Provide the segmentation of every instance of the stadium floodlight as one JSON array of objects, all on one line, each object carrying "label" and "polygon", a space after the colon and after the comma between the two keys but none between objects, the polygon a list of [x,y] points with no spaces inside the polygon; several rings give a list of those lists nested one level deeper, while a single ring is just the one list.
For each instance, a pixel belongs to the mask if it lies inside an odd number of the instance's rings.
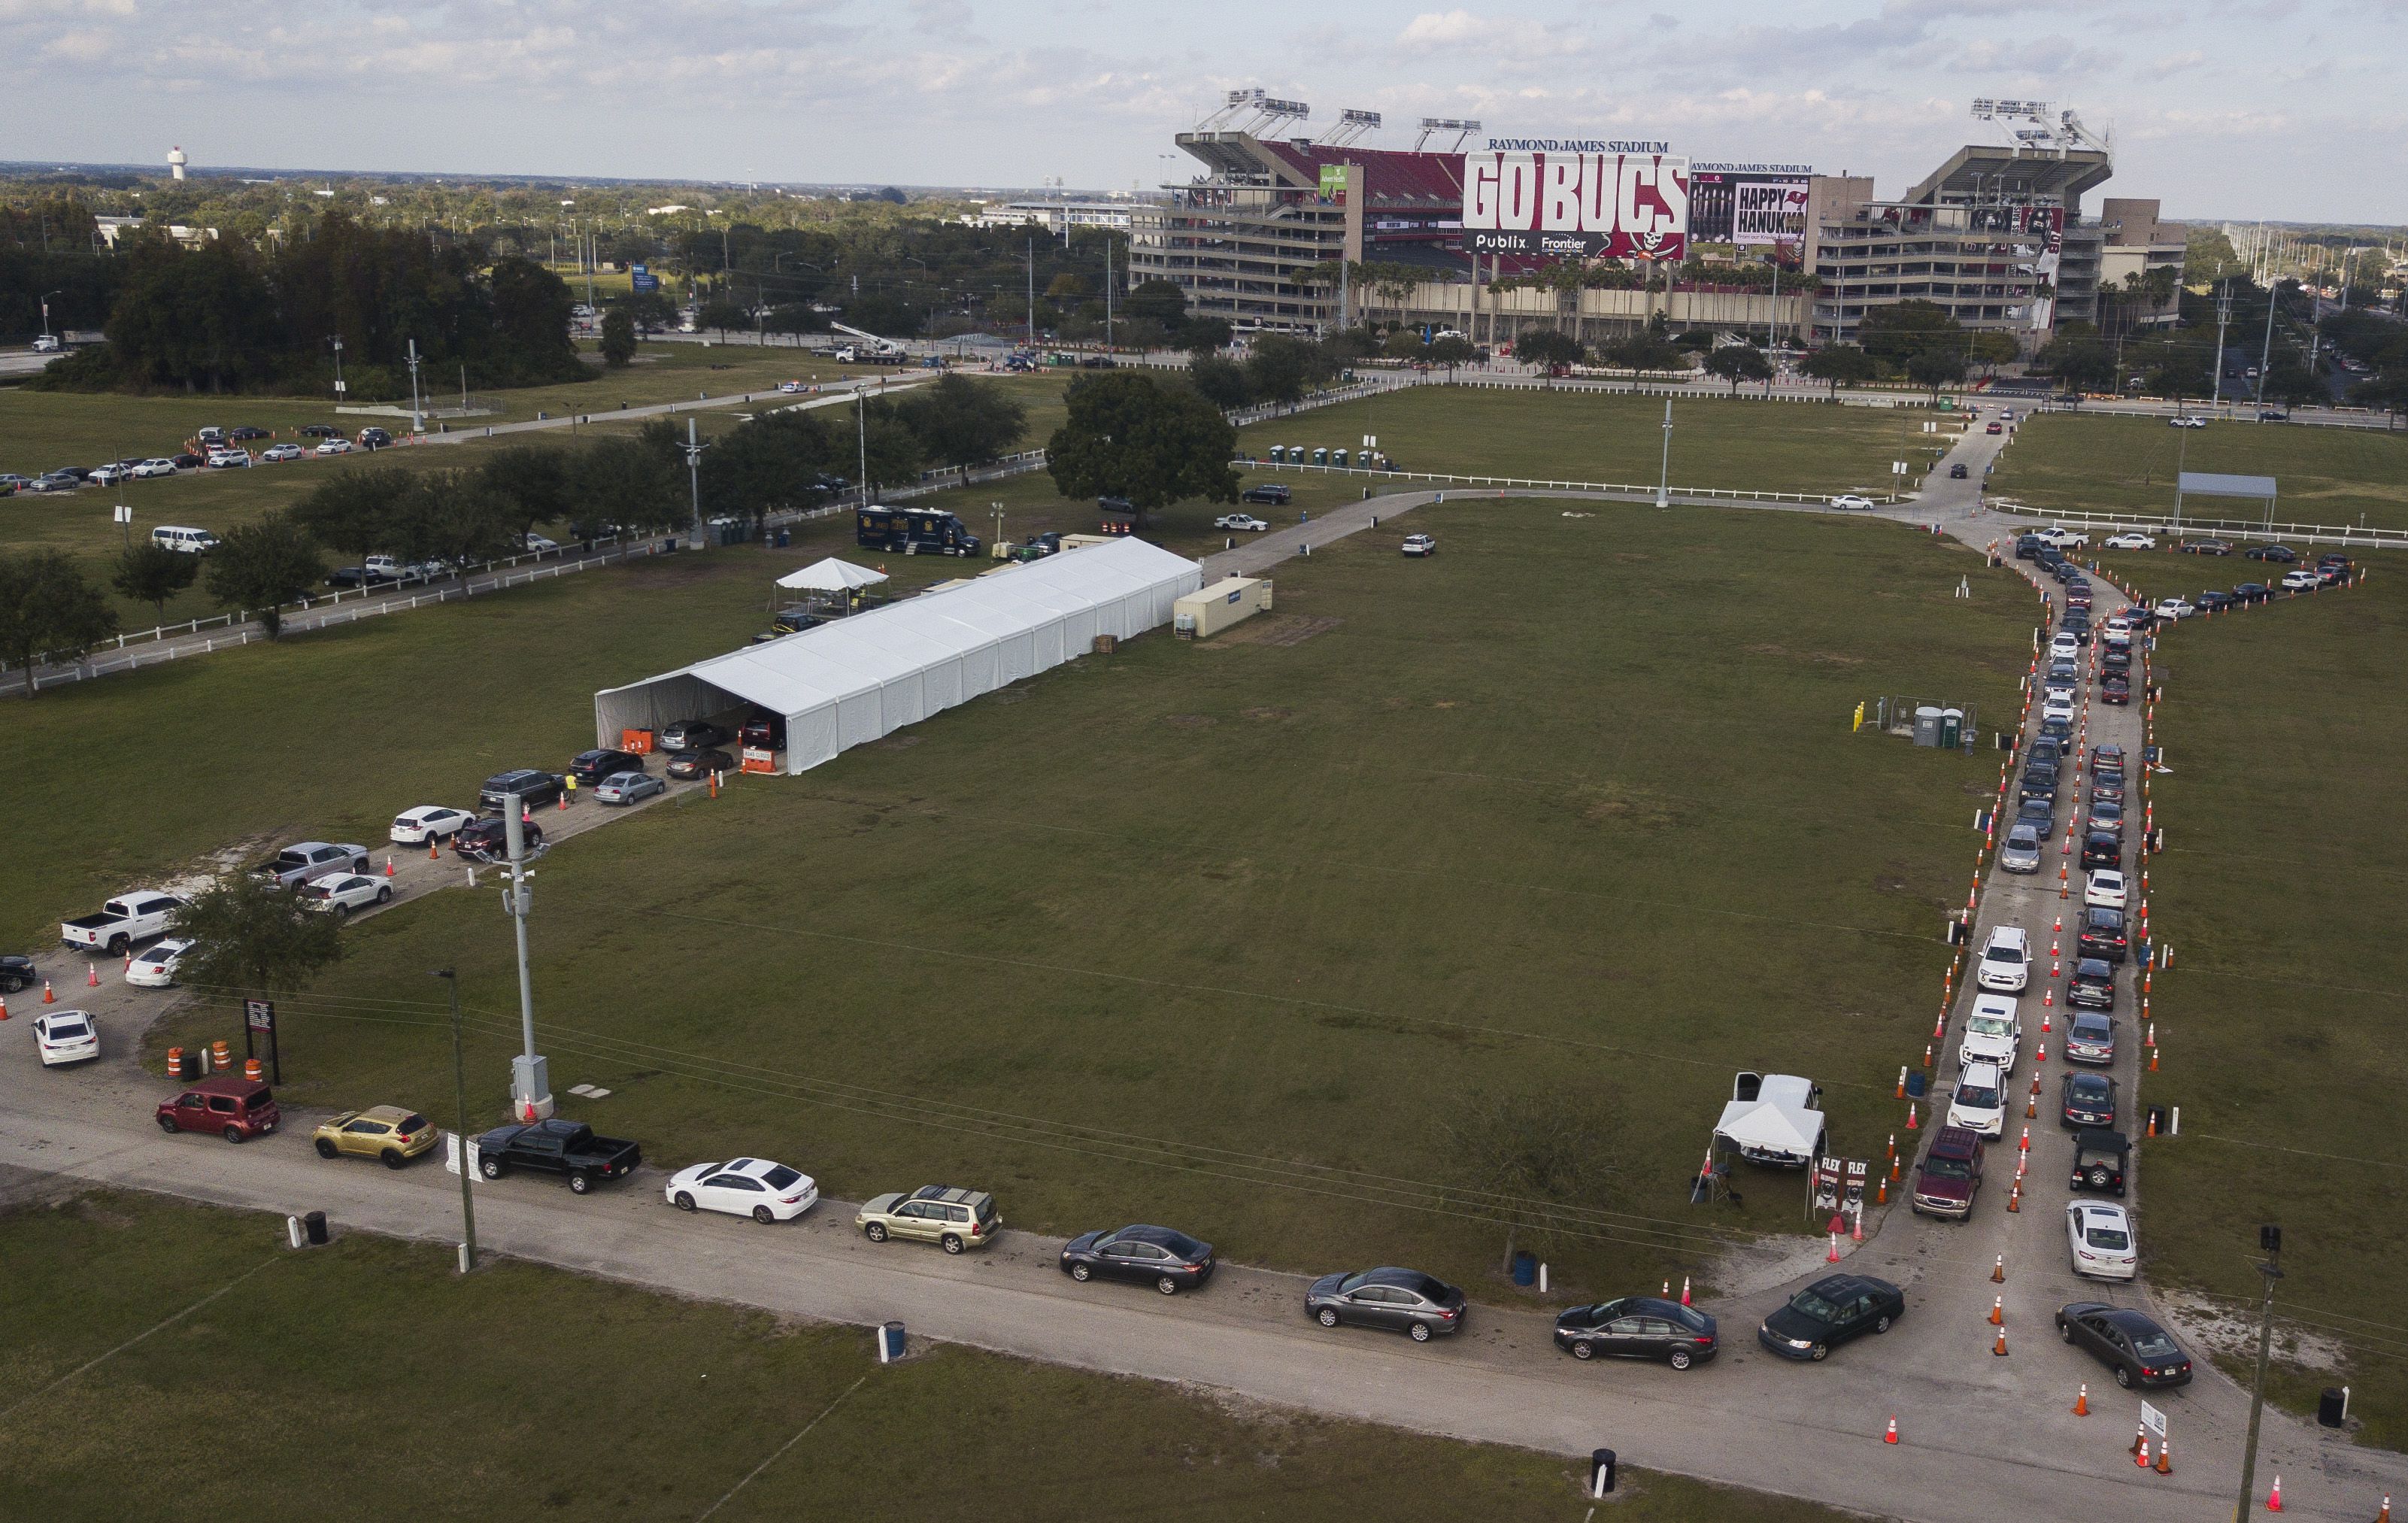
[{"label": "stadium floodlight", "polygon": [[1423,151],[1429,136],[1434,133],[1451,131],[1458,135],[1451,151],[1459,151],[1469,136],[1482,130],[1482,122],[1477,119],[1467,119],[1423,117],[1419,123],[1419,133],[1412,151],[1419,152]]},{"label": "stadium floodlight", "polygon": [[1342,110],[1337,123],[1318,140],[1319,146],[1340,147],[1351,145],[1371,131],[1383,126],[1383,116],[1381,112],[1349,108]]}]

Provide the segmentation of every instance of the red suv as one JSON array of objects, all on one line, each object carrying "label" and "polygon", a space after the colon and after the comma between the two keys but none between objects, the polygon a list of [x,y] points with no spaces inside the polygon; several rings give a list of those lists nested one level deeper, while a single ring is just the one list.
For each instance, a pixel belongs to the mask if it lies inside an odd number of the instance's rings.
[{"label": "red suv", "polygon": [[228,1073],[203,1080],[158,1105],[154,1115],[163,1130],[172,1133],[184,1131],[218,1133],[232,1144],[274,1131],[281,1117],[268,1085]]},{"label": "red suv", "polygon": [[1911,1208],[1916,1214],[1953,1218],[1969,1218],[1982,1179],[1985,1147],[1980,1136],[1965,1127],[1944,1127],[1937,1132],[1920,1166],[1911,1199]]}]

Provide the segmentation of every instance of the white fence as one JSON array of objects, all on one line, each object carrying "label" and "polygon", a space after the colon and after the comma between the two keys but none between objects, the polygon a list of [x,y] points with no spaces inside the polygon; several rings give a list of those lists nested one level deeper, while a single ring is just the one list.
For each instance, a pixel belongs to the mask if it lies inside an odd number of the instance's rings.
[{"label": "white fence", "polygon": [[[1529,479],[1390,470],[1284,462],[1276,463],[1238,456],[1232,463],[1274,472],[1292,470],[1398,481],[1426,481],[1439,484],[1584,491],[1654,496],[1658,489],[1655,483],[1612,483],[1578,481]],[[1758,501],[1829,505],[1831,495],[1721,489],[1673,484],[1664,489],[1672,496],[1739,501]],[[1892,492],[1879,500],[1893,503],[1904,500]]]},{"label": "white fence", "polygon": [[2009,500],[1991,499],[1986,506],[2003,517],[2112,533],[2122,531],[2144,532],[2161,536],[2230,536],[2374,549],[2408,549],[2408,529],[2366,526],[2311,524],[2254,519],[2205,517],[2186,514],[2177,520],[2170,510],[2154,512],[2102,513],[2079,510],[2049,512]]}]

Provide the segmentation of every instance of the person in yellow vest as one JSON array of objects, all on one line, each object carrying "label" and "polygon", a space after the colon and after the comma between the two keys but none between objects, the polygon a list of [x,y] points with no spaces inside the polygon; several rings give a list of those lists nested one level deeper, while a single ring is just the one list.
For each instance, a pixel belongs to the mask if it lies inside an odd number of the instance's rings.
[{"label": "person in yellow vest", "polygon": [[564,780],[567,801],[572,804],[575,798],[578,781],[575,772],[570,772],[564,775]]}]

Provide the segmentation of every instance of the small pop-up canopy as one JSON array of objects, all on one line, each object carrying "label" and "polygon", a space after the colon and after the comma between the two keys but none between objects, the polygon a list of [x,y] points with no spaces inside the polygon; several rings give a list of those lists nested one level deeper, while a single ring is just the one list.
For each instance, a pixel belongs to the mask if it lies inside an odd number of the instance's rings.
[{"label": "small pop-up canopy", "polygon": [[1816,1107],[1820,1093],[1808,1079],[1793,1075],[1742,1072],[1735,1082],[1732,1100],[1726,1105],[1713,1132],[1717,1142],[1727,1142],[1751,1162],[1784,1167],[1807,1167],[1820,1151],[1826,1132],[1825,1116]]},{"label": "small pop-up canopy", "polygon": [[784,589],[838,592],[874,585],[889,580],[885,573],[847,563],[834,557],[829,557],[777,579],[777,585]]}]

